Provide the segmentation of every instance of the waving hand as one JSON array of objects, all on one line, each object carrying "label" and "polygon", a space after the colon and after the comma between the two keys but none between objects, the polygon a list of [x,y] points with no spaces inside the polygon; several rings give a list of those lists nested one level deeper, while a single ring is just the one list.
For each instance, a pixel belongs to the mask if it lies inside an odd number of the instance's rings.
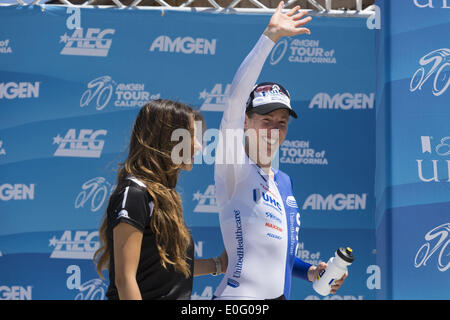
[{"label": "waving hand", "polygon": [[284,6],[284,1],[281,1],[278,6],[275,12],[272,16],[266,29],[263,33],[275,42],[277,42],[281,37],[286,36],[293,36],[303,34],[312,34],[308,28],[303,27],[313,19],[309,16],[305,18],[303,18],[307,15],[307,11],[298,12],[301,6],[297,6],[285,13],[281,13]]}]

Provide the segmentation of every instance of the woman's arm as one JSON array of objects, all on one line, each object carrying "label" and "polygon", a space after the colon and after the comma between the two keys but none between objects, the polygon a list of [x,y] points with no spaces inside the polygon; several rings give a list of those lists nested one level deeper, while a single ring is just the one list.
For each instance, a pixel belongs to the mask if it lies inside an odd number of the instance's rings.
[{"label": "woman's arm", "polygon": [[[194,276],[199,276],[211,274],[216,273],[217,269],[216,264],[212,258],[208,259],[195,259],[194,262]],[[219,259],[221,266],[221,272],[219,273],[223,273],[226,271],[228,260],[227,255],[225,250],[224,250],[221,255],[221,256],[217,258]]]},{"label": "woman's arm", "polygon": [[136,274],[138,266],[143,235],[141,231],[127,223],[121,222],[113,230],[115,274],[115,282],[120,300],[143,300],[136,279]]},{"label": "woman's arm", "polygon": [[194,262],[194,276],[199,276],[211,274],[216,272],[216,265],[212,258],[208,259],[195,259]]}]

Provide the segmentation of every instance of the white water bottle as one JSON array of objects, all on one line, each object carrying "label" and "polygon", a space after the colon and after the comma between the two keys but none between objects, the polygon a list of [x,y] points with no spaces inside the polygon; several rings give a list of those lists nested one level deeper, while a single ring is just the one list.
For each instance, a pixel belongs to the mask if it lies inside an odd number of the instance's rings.
[{"label": "white water bottle", "polygon": [[316,279],[314,279],[313,286],[314,290],[322,296],[326,296],[330,294],[332,284],[335,280],[339,280],[344,275],[347,270],[347,266],[351,265],[354,260],[354,257],[351,248],[347,247],[348,248],[339,248],[336,252],[334,257],[331,257],[327,263],[327,268],[321,271]]}]

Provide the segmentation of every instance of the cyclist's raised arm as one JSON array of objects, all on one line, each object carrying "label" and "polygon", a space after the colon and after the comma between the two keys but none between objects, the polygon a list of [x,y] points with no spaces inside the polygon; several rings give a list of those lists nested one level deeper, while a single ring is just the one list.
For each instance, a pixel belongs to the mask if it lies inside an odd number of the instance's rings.
[{"label": "cyclist's raised arm", "polygon": [[[247,56],[241,64],[234,77],[228,94],[226,98],[226,106],[221,123],[220,128],[221,135],[217,146],[215,171],[216,193],[218,202],[220,206],[232,195],[235,183],[240,179],[245,177],[239,171],[243,164],[245,155],[243,146],[237,142],[239,135],[238,133],[231,133],[233,137],[232,141],[227,141],[226,137],[230,130],[243,130],[245,118],[245,108],[249,95],[259,76],[265,62],[276,41],[285,36],[293,36],[306,33],[310,34],[309,29],[301,27],[311,20],[311,16],[303,19],[307,12],[298,12],[301,6],[297,6],[286,13],[281,12],[285,3],[281,0],[267,27],[252,50]],[[230,158],[233,162],[228,161]]]},{"label": "cyclist's raised arm", "polygon": [[281,13],[285,2],[281,1],[278,6],[263,34],[260,38],[255,46],[242,63],[235,75],[227,97],[227,106],[223,116],[222,122],[236,120],[243,126],[244,113],[247,100],[252,89],[258,78],[266,59],[276,42],[283,36],[293,36],[301,34],[310,34],[310,29],[302,27],[310,21],[311,17],[303,18],[307,13],[306,11],[298,12],[300,6],[295,7],[286,13]]}]

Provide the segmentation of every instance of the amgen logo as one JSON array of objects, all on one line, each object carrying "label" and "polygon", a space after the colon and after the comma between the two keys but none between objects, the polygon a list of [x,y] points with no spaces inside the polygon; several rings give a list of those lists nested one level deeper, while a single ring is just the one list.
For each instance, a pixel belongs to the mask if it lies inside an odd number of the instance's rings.
[{"label": "amgen logo", "polygon": [[17,82],[19,83],[13,82],[0,82],[0,99],[14,99],[19,98],[17,99],[32,98],[39,98],[40,82]]},{"label": "amgen logo", "polygon": [[0,300],[32,300],[32,286],[25,286],[27,287],[19,286],[0,286]]},{"label": "amgen logo", "polygon": [[178,37],[172,40],[171,38],[165,35],[161,35],[154,40],[150,47],[149,51],[170,52],[189,54],[215,55],[216,49],[216,45],[217,39],[211,39],[197,38],[195,39],[191,37]]},{"label": "amgen logo", "polygon": [[354,93],[356,94],[348,93],[336,94],[332,97],[327,93],[317,93],[314,97],[310,103],[309,109],[313,109],[316,107],[319,109],[329,109],[352,110],[361,110],[374,109],[375,101],[375,94],[373,93],[368,94],[360,93]]},{"label": "amgen logo", "polygon": [[12,184],[7,183],[0,185],[0,200],[4,201],[15,200],[33,200],[35,191],[35,184],[28,184],[30,185],[22,184]]},{"label": "amgen logo", "polygon": [[325,197],[319,194],[313,194],[308,197],[305,201],[302,209],[305,210],[309,209],[312,210],[324,210],[328,211],[333,210],[337,211],[348,210],[366,210],[367,192],[360,195],[356,194],[331,194]]}]

